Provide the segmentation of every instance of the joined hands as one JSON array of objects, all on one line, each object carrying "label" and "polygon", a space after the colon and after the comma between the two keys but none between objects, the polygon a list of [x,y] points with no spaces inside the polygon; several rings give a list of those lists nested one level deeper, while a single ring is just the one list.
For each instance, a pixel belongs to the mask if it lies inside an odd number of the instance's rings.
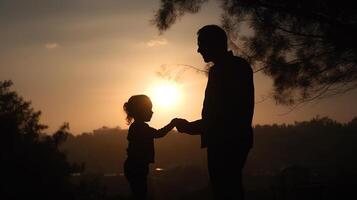
[{"label": "joined hands", "polygon": [[186,132],[188,128],[189,124],[189,123],[190,122],[185,119],[178,118],[174,118],[171,122],[176,128],[180,133]]}]

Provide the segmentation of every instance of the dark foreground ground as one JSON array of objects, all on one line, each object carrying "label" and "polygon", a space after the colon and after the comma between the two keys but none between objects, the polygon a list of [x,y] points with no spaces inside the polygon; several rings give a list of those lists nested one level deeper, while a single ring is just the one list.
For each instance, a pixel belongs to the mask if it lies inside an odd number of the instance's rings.
[{"label": "dark foreground ground", "polygon": [[[292,169],[276,174],[267,174],[245,175],[244,180],[247,200],[324,200],[347,199],[356,199],[355,188],[355,183],[350,179],[356,175],[349,175],[342,177],[336,178],[336,176],[322,176],[318,174],[306,174],[303,169]],[[157,169],[159,170],[152,169],[149,178],[149,193],[150,199],[161,200],[210,200],[211,198],[207,175],[203,169],[191,167],[179,167],[179,168],[167,170]],[[122,200],[129,199],[130,193],[129,187],[125,178],[122,173],[99,175],[84,175],[72,177],[73,181],[77,182],[81,179],[86,179],[91,178],[101,185],[106,193],[114,199]]]}]

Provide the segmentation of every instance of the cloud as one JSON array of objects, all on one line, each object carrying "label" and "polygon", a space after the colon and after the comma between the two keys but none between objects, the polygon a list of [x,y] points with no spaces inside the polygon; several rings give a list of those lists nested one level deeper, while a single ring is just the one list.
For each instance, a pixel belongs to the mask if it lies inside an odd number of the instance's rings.
[{"label": "cloud", "polygon": [[46,43],[45,46],[46,49],[53,49],[58,47],[59,46],[58,43]]},{"label": "cloud", "polygon": [[147,46],[151,47],[164,45],[168,44],[168,41],[164,38],[160,38],[162,39],[157,39],[151,40],[146,43],[147,45]]}]

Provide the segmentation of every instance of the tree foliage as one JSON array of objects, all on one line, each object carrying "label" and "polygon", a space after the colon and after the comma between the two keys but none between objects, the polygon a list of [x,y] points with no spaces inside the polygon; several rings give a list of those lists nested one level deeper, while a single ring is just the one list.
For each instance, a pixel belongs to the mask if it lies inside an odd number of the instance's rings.
[{"label": "tree foliage", "polygon": [[42,132],[48,127],[39,123],[39,119],[42,112],[36,111],[31,107],[31,103],[23,100],[16,92],[11,90],[12,81],[0,81],[0,121],[1,143],[1,158],[3,177],[1,190],[1,198],[8,199],[28,198],[45,199],[64,199],[72,197],[70,184],[68,179],[71,171],[71,165],[67,162],[65,154],[58,150],[57,145],[59,144],[55,138],[59,135],[66,134],[68,129],[64,127],[51,137]]},{"label": "tree foliage", "polygon": [[[274,83],[273,96],[278,103],[285,104],[294,104],[327,97],[357,88],[357,68],[356,64],[357,58],[357,6],[353,1],[347,0],[338,1],[316,0],[302,0],[298,1],[288,0],[220,0],[222,11],[221,23],[231,38],[231,48],[241,55],[249,60],[258,71],[262,71],[273,79]],[[178,18],[187,13],[197,13],[207,0],[161,0],[161,5],[157,12],[153,21],[160,31],[164,31],[174,24]]]},{"label": "tree foliage", "polygon": [[74,184],[70,178],[71,173],[84,171],[83,167],[75,163],[70,163],[67,159],[66,154],[60,150],[60,145],[64,143],[68,137],[73,137],[69,132],[69,124],[65,123],[54,133],[49,135],[43,131],[48,127],[40,123],[41,112],[34,110],[31,106],[31,102],[26,101],[14,91],[10,87],[14,84],[10,81],[0,81],[0,132],[1,136],[0,145],[0,157],[1,169],[3,174],[0,187],[0,199],[36,199],[40,200],[45,199],[61,200],[65,199],[69,200],[82,199],[111,199],[105,192],[99,182],[92,180],[81,180],[79,184]]}]

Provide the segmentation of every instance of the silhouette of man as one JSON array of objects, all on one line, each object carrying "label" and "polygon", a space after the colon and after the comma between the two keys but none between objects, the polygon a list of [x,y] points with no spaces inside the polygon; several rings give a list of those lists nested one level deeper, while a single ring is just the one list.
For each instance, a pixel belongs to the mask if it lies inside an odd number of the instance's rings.
[{"label": "silhouette of man", "polygon": [[201,135],[201,147],[207,149],[208,170],[214,199],[226,200],[237,199],[244,199],[244,192],[242,182],[242,173],[246,160],[248,154],[253,144],[253,133],[251,124],[254,110],[254,94],[253,73],[250,64],[242,58],[233,55],[232,52],[227,50],[227,36],[224,30],[216,25],[208,25],[203,27],[197,32],[198,36],[198,51],[202,56],[205,62],[212,62],[215,64],[209,69],[208,82],[206,87],[201,119],[191,122],[181,119],[177,127],[178,131],[193,135]]}]

